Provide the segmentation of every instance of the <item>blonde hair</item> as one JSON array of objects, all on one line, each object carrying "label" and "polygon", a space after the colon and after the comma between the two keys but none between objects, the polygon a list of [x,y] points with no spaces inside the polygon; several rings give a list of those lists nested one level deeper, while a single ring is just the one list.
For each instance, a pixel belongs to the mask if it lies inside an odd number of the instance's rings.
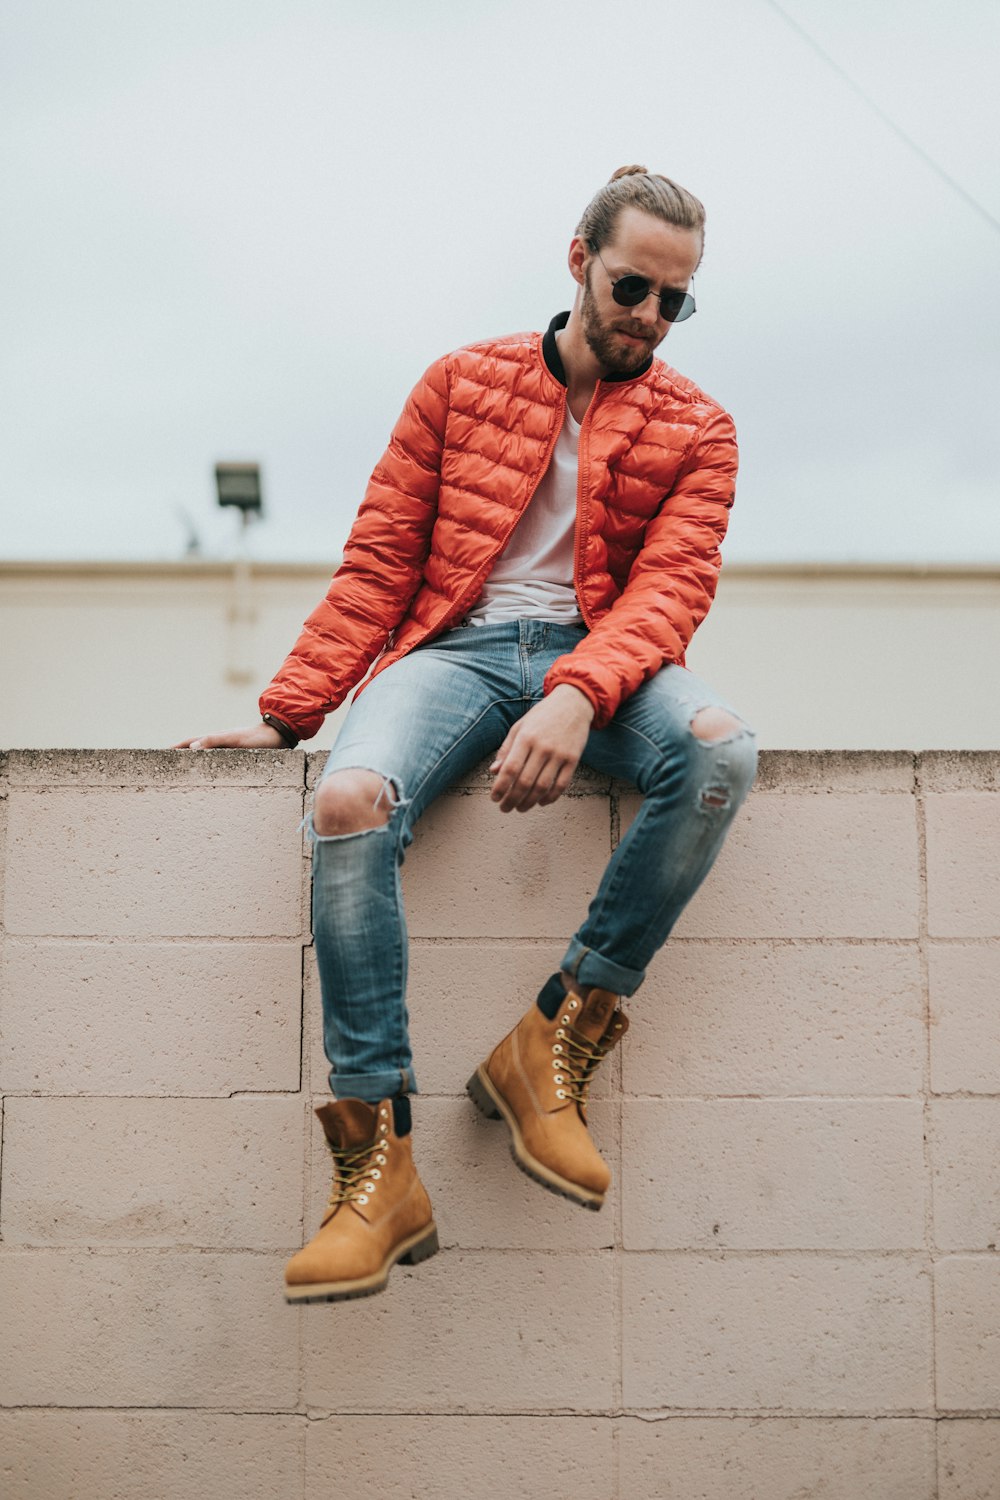
[{"label": "blonde hair", "polygon": [[705,210],[701,202],[687,190],[664,176],[650,173],[643,165],[627,165],[619,168],[604,187],[598,190],[584,211],[576,230],[576,235],[583,239],[591,250],[598,250],[612,239],[619,212],[625,207],[632,206],[657,217],[670,225],[699,233],[704,243]]}]

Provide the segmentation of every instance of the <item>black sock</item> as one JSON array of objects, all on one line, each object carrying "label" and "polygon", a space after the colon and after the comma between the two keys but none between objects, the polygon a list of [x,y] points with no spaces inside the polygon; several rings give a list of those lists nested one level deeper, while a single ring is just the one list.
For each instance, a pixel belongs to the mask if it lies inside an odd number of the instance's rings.
[{"label": "black sock", "polygon": [[553,1020],[561,1006],[565,1003],[567,993],[560,973],[555,973],[546,983],[538,995],[536,1003],[547,1019]]},{"label": "black sock", "polygon": [[403,1136],[411,1133],[412,1121],[410,1100],[407,1095],[393,1096],[392,1104],[394,1132],[398,1136]]}]

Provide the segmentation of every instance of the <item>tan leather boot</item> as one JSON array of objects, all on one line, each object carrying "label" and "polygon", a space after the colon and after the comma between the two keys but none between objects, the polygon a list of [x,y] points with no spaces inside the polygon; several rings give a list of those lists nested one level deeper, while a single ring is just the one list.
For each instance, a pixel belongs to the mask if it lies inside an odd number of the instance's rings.
[{"label": "tan leather boot", "polygon": [[330,1302],[374,1294],[385,1289],[390,1269],[395,1263],[416,1264],[432,1256],[439,1247],[430,1201],[413,1164],[411,1135],[396,1136],[390,1100],[374,1106],[357,1099],[344,1099],[316,1108],[334,1160],[334,1181],[328,1207],[318,1233],[285,1267],[287,1302]]},{"label": "tan leather boot", "polygon": [[548,1189],[595,1210],[601,1208],[612,1175],[589,1135],[586,1119],[587,1091],[596,1067],[621,1038],[629,1024],[624,1014],[616,1009],[617,997],[604,989],[593,989],[585,1001],[569,992],[551,1022],[535,1003],[468,1082],[468,1092],[479,1109],[490,1118],[503,1118],[511,1131],[513,1158],[526,1173]]}]

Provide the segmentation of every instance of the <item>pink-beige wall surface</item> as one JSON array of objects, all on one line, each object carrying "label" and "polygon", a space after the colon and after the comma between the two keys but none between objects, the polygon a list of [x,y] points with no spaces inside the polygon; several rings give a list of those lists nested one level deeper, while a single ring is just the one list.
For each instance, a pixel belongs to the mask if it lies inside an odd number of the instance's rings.
[{"label": "pink-beige wall surface", "polygon": [[0,1488],[5,1500],[367,1500],[809,1500],[998,1500],[1000,1489],[1000,753],[770,753],[721,859],[628,1009],[633,1028],[595,1094],[592,1128],[616,1175],[605,1211],[592,1215],[547,1194],[514,1170],[502,1127],[482,1119],[464,1095],[465,1078],[554,968],[636,796],[586,774],[556,807],[506,819],[489,802],[482,776],[457,787],[426,815],[403,872],[412,941],[410,1004],[422,1094],[415,1100],[415,1148],[441,1231],[442,1253],[417,1269],[396,1268],[382,1297],[292,1310],[281,1299],[283,1261],[315,1226],[330,1184],[312,1107],[327,1091],[309,927],[307,853],[299,826],[322,758],[295,752],[22,752],[0,764],[0,837],[4,851],[0,1202]]}]

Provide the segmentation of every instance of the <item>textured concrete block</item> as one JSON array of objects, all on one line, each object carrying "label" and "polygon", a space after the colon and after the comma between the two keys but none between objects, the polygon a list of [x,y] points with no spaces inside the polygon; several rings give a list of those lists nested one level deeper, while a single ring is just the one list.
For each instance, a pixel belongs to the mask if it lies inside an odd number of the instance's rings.
[{"label": "textured concrete block", "polygon": [[[676,926],[678,936],[711,937],[915,937],[918,929],[918,873],[916,820],[914,798],[898,794],[859,793],[840,796],[796,793],[778,794],[765,793],[752,796],[737,818],[715,867]],[[632,794],[622,799],[622,831],[638,809],[639,797]]]},{"label": "textured concrete block", "polygon": [[297,1405],[299,1356],[297,1315],[282,1301],[283,1256],[137,1250],[109,1253],[38,1249],[6,1252],[0,1257],[0,1302],[6,1313],[0,1324],[0,1405],[109,1407],[113,1406],[214,1407],[247,1411],[288,1411]]},{"label": "textured concrete block", "polygon": [[460,793],[443,796],[424,817],[404,868],[403,884],[411,935],[441,937],[560,937],[565,944],[583,920],[611,853],[608,799],[597,796],[568,797],[549,808],[533,809],[529,816],[503,815],[484,793]]},{"label": "textured concrete block", "polygon": [[123,749],[85,750],[61,749],[11,750],[7,764],[12,787],[119,787],[127,791],[160,786],[214,786],[289,787],[303,793],[305,753],[280,750],[227,749],[207,752]]},{"label": "textured concrete block", "polygon": [[5,1500],[203,1500],[299,1500],[303,1493],[301,1469],[305,1418],[182,1412],[21,1411],[0,1413],[0,1484]]},{"label": "textured concrete block", "polygon": [[[309,1422],[306,1444],[306,1493],[336,1496],[351,1500],[387,1500],[391,1497],[415,1496],[422,1500],[502,1500],[550,1500],[572,1496],[574,1500],[608,1500],[613,1480],[612,1422],[590,1417],[418,1417],[333,1417]],[[349,1490],[343,1489],[345,1470],[350,1470]]]},{"label": "textured concrete block", "polygon": [[612,1404],[617,1359],[614,1332],[614,1271],[611,1255],[445,1251],[415,1269],[395,1268],[386,1294],[326,1310],[317,1307],[304,1321],[305,1399],[310,1407],[342,1413],[379,1411],[397,1413],[572,1411],[580,1414],[605,1410]]},{"label": "textured concrete block", "polygon": [[0,1012],[5,1042],[0,1064],[1,1085],[6,1091],[69,1094],[222,1094],[238,1090],[295,1090],[299,1087],[301,951],[298,942],[120,944],[8,939],[0,984]]},{"label": "textured concrete block", "polygon": [[1000,1418],[969,1419],[941,1419],[937,1424],[938,1458],[940,1487],[939,1500],[995,1500],[1000,1490]]},{"label": "textured concrete block", "polygon": [[754,791],[798,792],[806,789],[825,793],[913,792],[915,788],[915,757],[910,751],[834,750],[773,750],[760,751]]},{"label": "textured concrete block", "polygon": [[931,1079],[934,1092],[978,1092],[990,1094],[1000,1093],[1000,1028],[996,1026],[997,1004],[1000,993],[1000,947],[983,944],[956,945],[930,944],[929,949]]},{"label": "textured concrete block", "polygon": [[942,1250],[997,1250],[1000,1240],[1000,1099],[938,1099],[931,1103],[931,1146],[933,1169],[934,1242]]},{"label": "textured concrete block", "polygon": [[932,937],[1000,937],[1000,795],[970,792],[928,796],[926,805],[927,845],[928,927]]},{"label": "textured concrete block", "polygon": [[[442,1245],[467,1249],[592,1250],[610,1247],[614,1240],[614,1185],[601,1212],[588,1211],[543,1189],[515,1167],[509,1148],[509,1133],[503,1124],[486,1120],[468,1099],[436,1099],[417,1096],[414,1100],[413,1157],[431,1198]],[[328,1199],[332,1175],[329,1154],[323,1143],[321,1127],[314,1122],[309,1226],[317,1225]],[[609,1102],[596,1101],[590,1115],[595,1141],[604,1155],[617,1166],[617,1111]]]},{"label": "textured concrete block", "polygon": [[297,1246],[301,1237],[304,1163],[302,1106],[298,1096],[227,1099],[7,1099],[4,1137],[2,1227],[5,1244],[186,1246],[283,1250]]},{"label": "textured concrete block", "polygon": [[742,1249],[916,1249],[924,1244],[924,1182],[922,1106],[920,1101],[828,1100],[722,1100],[628,1101],[624,1107],[622,1201],[623,1243],[627,1249],[737,1248]]},{"label": "textured concrete block", "polygon": [[1000,1256],[948,1256],[935,1265],[935,1305],[937,1384],[938,1404],[941,1410],[996,1410],[1000,1403]]},{"label": "textured concrete block", "polygon": [[9,839],[10,876],[5,893],[5,925],[10,933],[93,936],[294,936],[302,931],[300,840],[295,830],[301,817],[301,796],[292,788],[261,790],[245,787],[135,791],[14,791],[11,796]]},{"label": "textured concrete block", "polygon": [[931,1402],[931,1316],[929,1276],[917,1259],[892,1256],[843,1258],[789,1252],[775,1257],[627,1254],[623,1263],[623,1403],[626,1409],[687,1408],[791,1409],[863,1415],[928,1407]]},{"label": "textured concrete block", "polygon": [[917,948],[894,945],[670,942],[654,962],[647,981],[628,1006],[631,1028],[621,1048],[624,1087],[630,1093],[659,1095],[732,1094],[916,1094],[921,1088],[924,1039],[922,986]]},{"label": "textured concrete block", "polygon": [[917,775],[920,787],[925,792],[948,792],[972,790],[1000,792],[1000,754],[997,750],[977,751],[942,750],[921,752],[917,757]]},{"label": "textured concrete block", "polygon": [[934,1422],[914,1419],[792,1418],[667,1418],[652,1422],[624,1418],[620,1424],[620,1496],[644,1500],[808,1500],[860,1500],[868,1494],[880,1500],[936,1500]]}]

